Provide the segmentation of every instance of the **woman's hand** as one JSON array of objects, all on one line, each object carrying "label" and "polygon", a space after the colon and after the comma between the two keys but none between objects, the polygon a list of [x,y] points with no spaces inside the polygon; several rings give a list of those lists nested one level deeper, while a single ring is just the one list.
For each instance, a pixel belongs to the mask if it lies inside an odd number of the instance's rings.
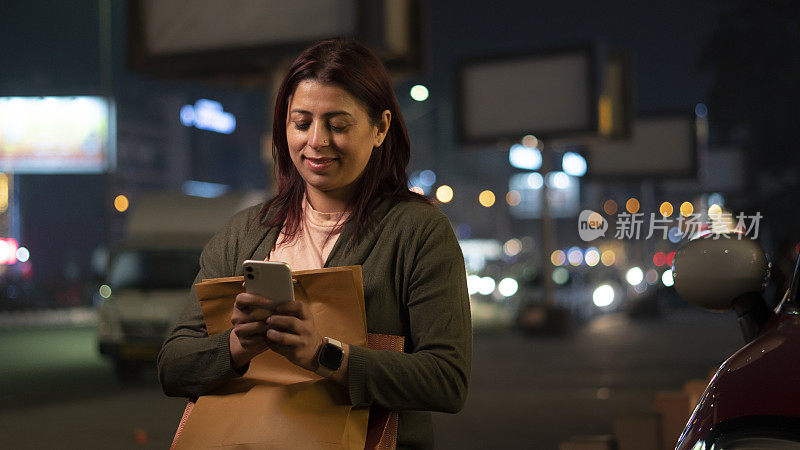
[{"label": "woman's hand", "polygon": [[293,301],[277,306],[270,317],[266,321],[268,328],[266,335],[268,344],[271,349],[285,357],[294,364],[310,371],[315,371],[318,366],[316,355],[323,342],[322,336],[317,331],[312,313],[307,305],[300,301]]},{"label": "woman's hand", "polygon": [[236,298],[231,318],[232,328],[229,341],[232,364],[234,368],[239,368],[248,362],[257,355],[268,349],[270,345],[266,337],[267,329],[266,319],[272,314],[268,308],[271,302],[264,297],[247,293],[239,293]]}]

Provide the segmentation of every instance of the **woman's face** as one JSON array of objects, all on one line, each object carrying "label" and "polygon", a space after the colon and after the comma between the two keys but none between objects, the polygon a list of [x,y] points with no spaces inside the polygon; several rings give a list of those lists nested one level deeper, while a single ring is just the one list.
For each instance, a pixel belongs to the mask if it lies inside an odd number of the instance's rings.
[{"label": "woman's face", "polygon": [[315,199],[326,201],[333,200],[346,203],[352,195],[355,183],[365,169],[374,147],[380,146],[388,130],[391,115],[387,109],[377,123],[373,123],[363,105],[346,91],[340,87],[311,80],[305,80],[298,85],[289,102],[286,132],[289,152],[294,164],[305,183],[309,199],[316,209]]}]

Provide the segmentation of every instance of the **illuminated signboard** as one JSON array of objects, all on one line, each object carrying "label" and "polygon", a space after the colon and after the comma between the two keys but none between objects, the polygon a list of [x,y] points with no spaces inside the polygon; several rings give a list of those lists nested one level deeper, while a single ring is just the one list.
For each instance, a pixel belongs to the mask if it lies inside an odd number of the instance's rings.
[{"label": "illuminated signboard", "polygon": [[106,99],[101,97],[77,96],[73,97],[0,97],[0,172],[53,174],[58,173],[100,173],[114,166],[115,121],[113,105]]},{"label": "illuminated signboard", "polygon": [[194,127],[199,129],[226,134],[230,134],[236,129],[236,120],[233,114],[224,111],[222,105],[218,102],[212,100],[200,99],[193,105],[184,105],[180,111],[180,119],[182,124],[188,127]]}]

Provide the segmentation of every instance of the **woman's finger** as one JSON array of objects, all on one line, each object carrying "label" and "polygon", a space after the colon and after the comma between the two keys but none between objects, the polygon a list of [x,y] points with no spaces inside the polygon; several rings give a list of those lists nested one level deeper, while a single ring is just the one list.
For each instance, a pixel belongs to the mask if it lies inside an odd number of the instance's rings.
[{"label": "woman's finger", "polygon": [[261,321],[257,322],[252,322],[240,324],[234,327],[234,331],[240,339],[246,339],[253,335],[260,336],[265,336],[268,328],[265,322]]},{"label": "woman's finger", "polygon": [[296,301],[287,302],[277,306],[274,311],[276,314],[285,315],[291,315],[299,318],[300,319],[306,319],[311,316],[310,311],[306,305],[301,301],[296,300]]},{"label": "woman's finger", "polygon": [[266,320],[266,323],[270,329],[274,329],[295,334],[300,334],[304,328],[301,320],[293,316],[274,314]]},{"label": "woman's finger", "polygon": [[235,303],[235,307],[238,309],[245,310],[249,308],[272,308],[273,304],[272,301],[264,297],[255,294],[245,293],[241,293],[236,296]]},{"label": "woman's finger", "polygon": [[233,326],[244,323],[259,321],[264,321],[273,314],[271,310],[259,308],[249,308],[245,310],[239,309],[234,309],[231,316],[231,322]]},{"label": "woman's finger", "polygon": [[266,335],[267,340],[272,344],[276,344],[280,347],[285,348],[285,350],[292,350],[299,346],[303,342],[299,336],[293,333],[285,332],[270,328],[267,330]]}]

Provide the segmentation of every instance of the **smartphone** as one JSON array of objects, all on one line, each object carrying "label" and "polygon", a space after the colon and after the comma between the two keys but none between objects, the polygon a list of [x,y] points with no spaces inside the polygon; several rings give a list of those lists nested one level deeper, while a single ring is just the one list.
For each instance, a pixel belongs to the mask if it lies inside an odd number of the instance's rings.
[{"label": "smartphone", "polygon": [[246,260],[243,262],[245,291],[251,293],[264,297],[272,301],[275,306],[294,300],[294,292],[290,266],[281,262],[274,262],[255,260]]}]

